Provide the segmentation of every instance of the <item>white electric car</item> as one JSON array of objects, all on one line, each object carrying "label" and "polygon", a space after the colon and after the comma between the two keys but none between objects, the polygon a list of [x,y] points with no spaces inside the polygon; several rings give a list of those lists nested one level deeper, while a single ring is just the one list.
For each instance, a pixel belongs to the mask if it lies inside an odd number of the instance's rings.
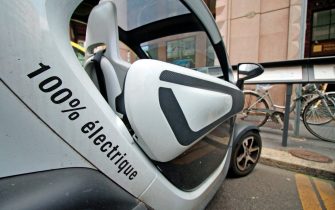
[{"label": "white electric car", "polygon": [[[1,99],[0,108],[1,123],[0,130],[0,209],[198,209],[203,209],[213,197],[230,169],[231,175],[242,176],[249,174],[257,163],[261,150],[261,141],[257,127],[235,124],[235,115],[243,109],[242,81],[256,76],[264,70],[258,64],[240,64],[238,68],[240,78],[235,82],[227,57],[222,39],[211,13],[202,0],[103,0],[99,2],[91,0],[11,0],[2,2],[0,8],[0,20],[2,49],[0,53],[1,75],[0,92]],[[70,19],[78,18],[87,23],[85,39],[86,61],[83,68],[70,45]],[[125,48],[119,49],[120,41]],[[75,13],[78,9],[86,12]]]}]

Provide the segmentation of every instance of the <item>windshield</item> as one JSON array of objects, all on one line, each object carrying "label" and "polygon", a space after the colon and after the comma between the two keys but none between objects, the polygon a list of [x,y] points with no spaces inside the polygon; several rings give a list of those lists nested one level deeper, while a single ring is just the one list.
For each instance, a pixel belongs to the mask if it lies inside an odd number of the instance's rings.
[{"label": "windshield", "polygon": [[153,22],[164,19],[176,16],[185,14],[190,13],[188,9],[181,3],[177,0],[123,0],[119,1],[115,0],[114,1],[117,7],[118,12],[117,14],[119,23],[118,23],[120,27],[124,30],[128,31]]}]

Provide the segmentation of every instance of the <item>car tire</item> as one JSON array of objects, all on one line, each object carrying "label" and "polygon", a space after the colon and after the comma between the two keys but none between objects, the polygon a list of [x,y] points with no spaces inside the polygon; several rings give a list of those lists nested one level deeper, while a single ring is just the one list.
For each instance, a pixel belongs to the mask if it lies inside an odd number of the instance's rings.
[{"label": "car tire", "polygon": [[251,173],[257,164],[260,157],[262,147],[262,143],[261,138],[258,132],[252,131],[247,131],[242,137],[238,139],[233,148],[231,160],[230,165],[229,175],[233,177],[242,177],[247,175]]}]

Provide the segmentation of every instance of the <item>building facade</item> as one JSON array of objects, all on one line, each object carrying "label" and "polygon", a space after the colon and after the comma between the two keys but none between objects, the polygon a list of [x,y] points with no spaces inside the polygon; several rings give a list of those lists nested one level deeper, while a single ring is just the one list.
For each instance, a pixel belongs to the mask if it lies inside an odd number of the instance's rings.
[{"label": "building facade", "polygon": [[303,40],[304,28],[302,24],[304,1],[302,0],[220,0],[216,2],[216,18],[217,24],[224,39],[228,53],[230,57],[231,64],[236,64],[242,62],[263,62],[288,60],[301,58],[301,40]]},{"label": "building facade", "polygon": [[[223,38],[231,65],[235,65],[239,63],[251,62],[258,63],[299,59],[311,57],[328,56],[335,55],[335,0],[204,0],[216,21]],[[191,68],[196,67],[211,66],[217,64],[213,50],[209,41],[204,39],[204,35],[196,33],[192,33],[181,36],[173,36],[143,44],[143,49],[150,54],[151,58],[162,60]],[[78,22],[86,22],[89,12],[98,1],[98,0],[92,1],[84,1],[78,8],[71,23],[71,39],[76,42],[83,43],[85,38],[85,25]],[[275,103],[283,105],[286,87],[284,85],[271,89],[272,94],[277,96]],[[137,56],[126,46],[120,43],[120,51],[123,58],[129,62],[134,62]],[[129,5],[136,4],[136,1],[122,1],[122,4]],[[205,51],[199,50],[201,45]],[[162,4],[167,3],[162,0]],[[158,12],[160,8],[156,8]]]},{"label": "building facade", "polygon": [[[313,57],[331,56],[335,55],[335,0],[217,0],[215,7],[215,18],[220,31],[223,37],[230,60],[232,65],[245,62],[253,62],[258,63],[291,60]],[[271,90],[271,94],[276,96],[275,103],[283,106],[286,89],[284,85],[277,85]],[[252,89],[255,87],[246,87]]]}]

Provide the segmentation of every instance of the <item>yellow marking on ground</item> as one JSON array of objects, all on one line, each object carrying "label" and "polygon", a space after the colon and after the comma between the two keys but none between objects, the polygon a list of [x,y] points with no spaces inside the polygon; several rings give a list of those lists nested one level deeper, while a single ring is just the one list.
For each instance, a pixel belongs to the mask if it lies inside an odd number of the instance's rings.
[{"label": "yellow marking on ground", "polygon": [[300,174],[295,174],[296,184],[298,191],[301,203],[304,210],[322,210],[316,194],[313,189],[312,184],[307,176]]},{"label": "yellow marking on ground", "polygon": [[321,198],[323,201],[323,203],[327,210],[335,210],[335,191],[332,185],[329,183],[325,181],[323,181],[319,179],[313,178],[313,180],[319,193]]}]

